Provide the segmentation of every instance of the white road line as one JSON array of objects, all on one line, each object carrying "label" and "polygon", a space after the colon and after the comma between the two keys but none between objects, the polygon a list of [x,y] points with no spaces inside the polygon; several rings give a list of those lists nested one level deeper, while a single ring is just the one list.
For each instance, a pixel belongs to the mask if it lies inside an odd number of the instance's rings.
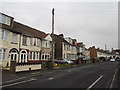
[{"label": "white road line", "polygon": [[31,73],[34,74],[39,74],[39,72],[35,72],[37,73]]},{"label": "white road line", "polygon": [[113,88],[113,84],[115,80],[116,75],[118,71],[118,69],[116,69],[115,73],[112,79],[112,81],[110,85],[110,88]]},{"label": "white road line", "polygon": [[27,77],[23,77],[16,79],[7,81],[1,82],[3,83],[7,83],[15,81],[26,78]]},{"label": "white road line", "polygon": [[50,78],[47,80],[52,80],[54,78]]},{"label": "white road line", "polygon": [[6,85],[2,86],[0,86],[0,88],[5,87],[11,86],[23,83],[28,82],[35,80],[37,79],[32,79],[28,80],[19,82]]},{"label": "white road line", "polygon": [[101,75],[98,79],[89,86],[86,90],[88,90],[92,88],[103,76]]}]

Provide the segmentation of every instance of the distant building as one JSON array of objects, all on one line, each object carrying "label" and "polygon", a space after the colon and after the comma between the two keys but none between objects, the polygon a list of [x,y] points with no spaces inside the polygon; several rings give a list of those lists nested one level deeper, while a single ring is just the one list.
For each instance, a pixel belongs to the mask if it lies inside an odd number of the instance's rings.
[{"label": "distant building", "polygon": [[73,44],[77,43],[76,42],[75,39],[73,42],[73,39],[69,38],[64,38],[64,35],[63,34],[59,34],[59,35],[54,34],[53,36],[55,44],[55,59],[59,59],[63,58],[61,59],[75,60],[77,59],[77,46]]}]

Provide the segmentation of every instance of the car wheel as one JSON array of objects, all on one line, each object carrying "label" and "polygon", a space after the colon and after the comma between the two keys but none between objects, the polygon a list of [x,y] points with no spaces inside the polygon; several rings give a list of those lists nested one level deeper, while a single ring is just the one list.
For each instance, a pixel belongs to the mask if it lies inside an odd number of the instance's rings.
[{"label": "car wheel", "polygon": [[65,64],[68,64],[68,62],[65,62]]}]

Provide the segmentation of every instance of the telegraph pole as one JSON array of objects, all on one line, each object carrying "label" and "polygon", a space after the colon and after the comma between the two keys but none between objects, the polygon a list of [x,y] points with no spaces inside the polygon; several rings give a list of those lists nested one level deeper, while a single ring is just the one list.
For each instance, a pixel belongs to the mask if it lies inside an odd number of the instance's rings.
[{"label": "telegraph pole", "polygon": [[106,57],[106,61],[107,59],[107,46],[105,45]]},{"label": "telegraph pole", "polygon": [[52,39],[52,51],[51,64],[51,69],[53,69],[53,65],[54,57],[54,42],[53,38],[55,37],[53,37],[54,31],[54,7],[52,10],[52,35],[51,33]]}]

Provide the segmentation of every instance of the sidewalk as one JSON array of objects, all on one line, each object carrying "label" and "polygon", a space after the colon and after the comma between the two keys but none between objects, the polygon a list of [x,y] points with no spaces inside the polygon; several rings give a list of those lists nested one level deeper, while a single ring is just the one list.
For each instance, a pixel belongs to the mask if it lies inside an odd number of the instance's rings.
[{"label": "sidewalk", "polygon": [[81,66],[79,65],[73,65],[73,66],[61,68],[56,67],[52,70],[44,69],[46,70],[34,70],[30,72],[31,71],[27,71],[19,72],[13,74],[11,73],[7,70],[0,70],[0,71],[2,74],[2,82],[6,82],[17,79],[22,79],[30,77],[37,76],[39,75],[40,76],[47,74],[54,73],[60,71],[64,69],[71,68],[77,66]]}]

